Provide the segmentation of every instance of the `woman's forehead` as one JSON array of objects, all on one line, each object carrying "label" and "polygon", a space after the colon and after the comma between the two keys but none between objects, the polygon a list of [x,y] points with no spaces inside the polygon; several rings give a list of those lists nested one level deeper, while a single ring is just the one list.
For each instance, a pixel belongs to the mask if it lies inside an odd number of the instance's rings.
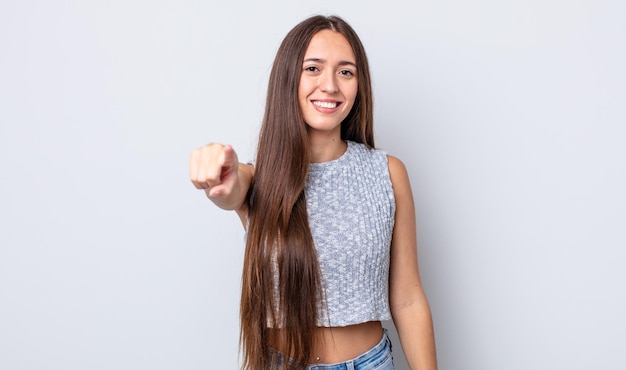
[{"label": "woman's forehead", "polygon": [[305,53],[305,59],[317,59],[322,61],[339,60],[355,63],[356,61],[352,47],[346,37],[342,34],[338,32],[330,30],[322,30],[314,35],[309,44]]}]

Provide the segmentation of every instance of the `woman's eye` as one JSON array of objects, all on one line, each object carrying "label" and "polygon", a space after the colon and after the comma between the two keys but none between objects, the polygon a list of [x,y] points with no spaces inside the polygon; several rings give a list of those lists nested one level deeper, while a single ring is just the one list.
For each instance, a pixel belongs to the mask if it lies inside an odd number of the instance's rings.
[{"label": "woman's eye", "polygon": [[304,70],[307,71],[312,72],[316,72],[318,70],[317,67],[313,66],[307,66],[309,67],[305,67]]},{"label": "woman's eye", "polygon": [[344,76],[352,76],[355,74],[352,71],[348,70],[343,70],[339,72],[341,73],[340,74]]}]

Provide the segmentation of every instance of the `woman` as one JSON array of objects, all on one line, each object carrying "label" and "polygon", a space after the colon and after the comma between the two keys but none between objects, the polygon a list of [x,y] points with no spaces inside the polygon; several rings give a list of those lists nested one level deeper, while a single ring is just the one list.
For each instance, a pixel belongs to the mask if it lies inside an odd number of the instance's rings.
[{"label": "woman", "polygon": [[303,21],[288,33],[278,50],[270,77],[265,111],[254,166],[240,163],[232,147],[212,143],[193,152],[190,161],[191,179],[197,189],[204,189],[209,199],[223,209],[237,211],[247,233],[241,299],[241,335],[244,369],[393,369],[390,343],[380,321],[393,318],[410,369],[437,369],[430,309],[419,278],[413,201],[407,172],[401,160],[374,149],[371,83],[366,55],[358,36],[346,22],[337,17],[314,16]]}]

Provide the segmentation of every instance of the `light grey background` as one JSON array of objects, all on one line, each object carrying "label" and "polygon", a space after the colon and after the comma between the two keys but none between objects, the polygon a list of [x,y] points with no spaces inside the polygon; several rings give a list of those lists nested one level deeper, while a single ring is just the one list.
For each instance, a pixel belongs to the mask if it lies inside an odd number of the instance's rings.
[{"label": "light grey background", "polygon": [[[212,140],[233,144],[243,161],[252,158],[265,97],[265,87],[274,53],[287,31],[302,19],[316,13],[341,15],[357,29],[369,54],[374,79],[377,145],[404,160],[410,173],[416,204],[422,278],[433,309],[440,369],[500,370],[529,369],[622,369],[626,361],[625,342],[626,176],[625,3],[620,1],[349,1],[283,2],[146,1],[0,1],[0,370],[151,369],[237,369],[238,309],[243,233],[236,215],[215,209],[188,181],[187,159],[192,150]],[[398,369],[406,369],[399,346],[395,346]]]}]

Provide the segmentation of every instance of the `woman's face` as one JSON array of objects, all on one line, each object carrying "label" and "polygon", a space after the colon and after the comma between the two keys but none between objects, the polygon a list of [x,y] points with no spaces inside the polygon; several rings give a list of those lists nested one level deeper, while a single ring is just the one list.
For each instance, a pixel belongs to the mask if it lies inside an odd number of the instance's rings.
[{"label": "woman's face", "polygon": [[355,57],[351,47],[346,38],[340,33],[329,30],[322,30],[313,36],[306,51],[303,62],[298,91],[299,105],[305,121],[309,127],[310,134],[314,131],[331,135],[340,135],[340,125],[352,109],[358,91],[358,82]]}]

